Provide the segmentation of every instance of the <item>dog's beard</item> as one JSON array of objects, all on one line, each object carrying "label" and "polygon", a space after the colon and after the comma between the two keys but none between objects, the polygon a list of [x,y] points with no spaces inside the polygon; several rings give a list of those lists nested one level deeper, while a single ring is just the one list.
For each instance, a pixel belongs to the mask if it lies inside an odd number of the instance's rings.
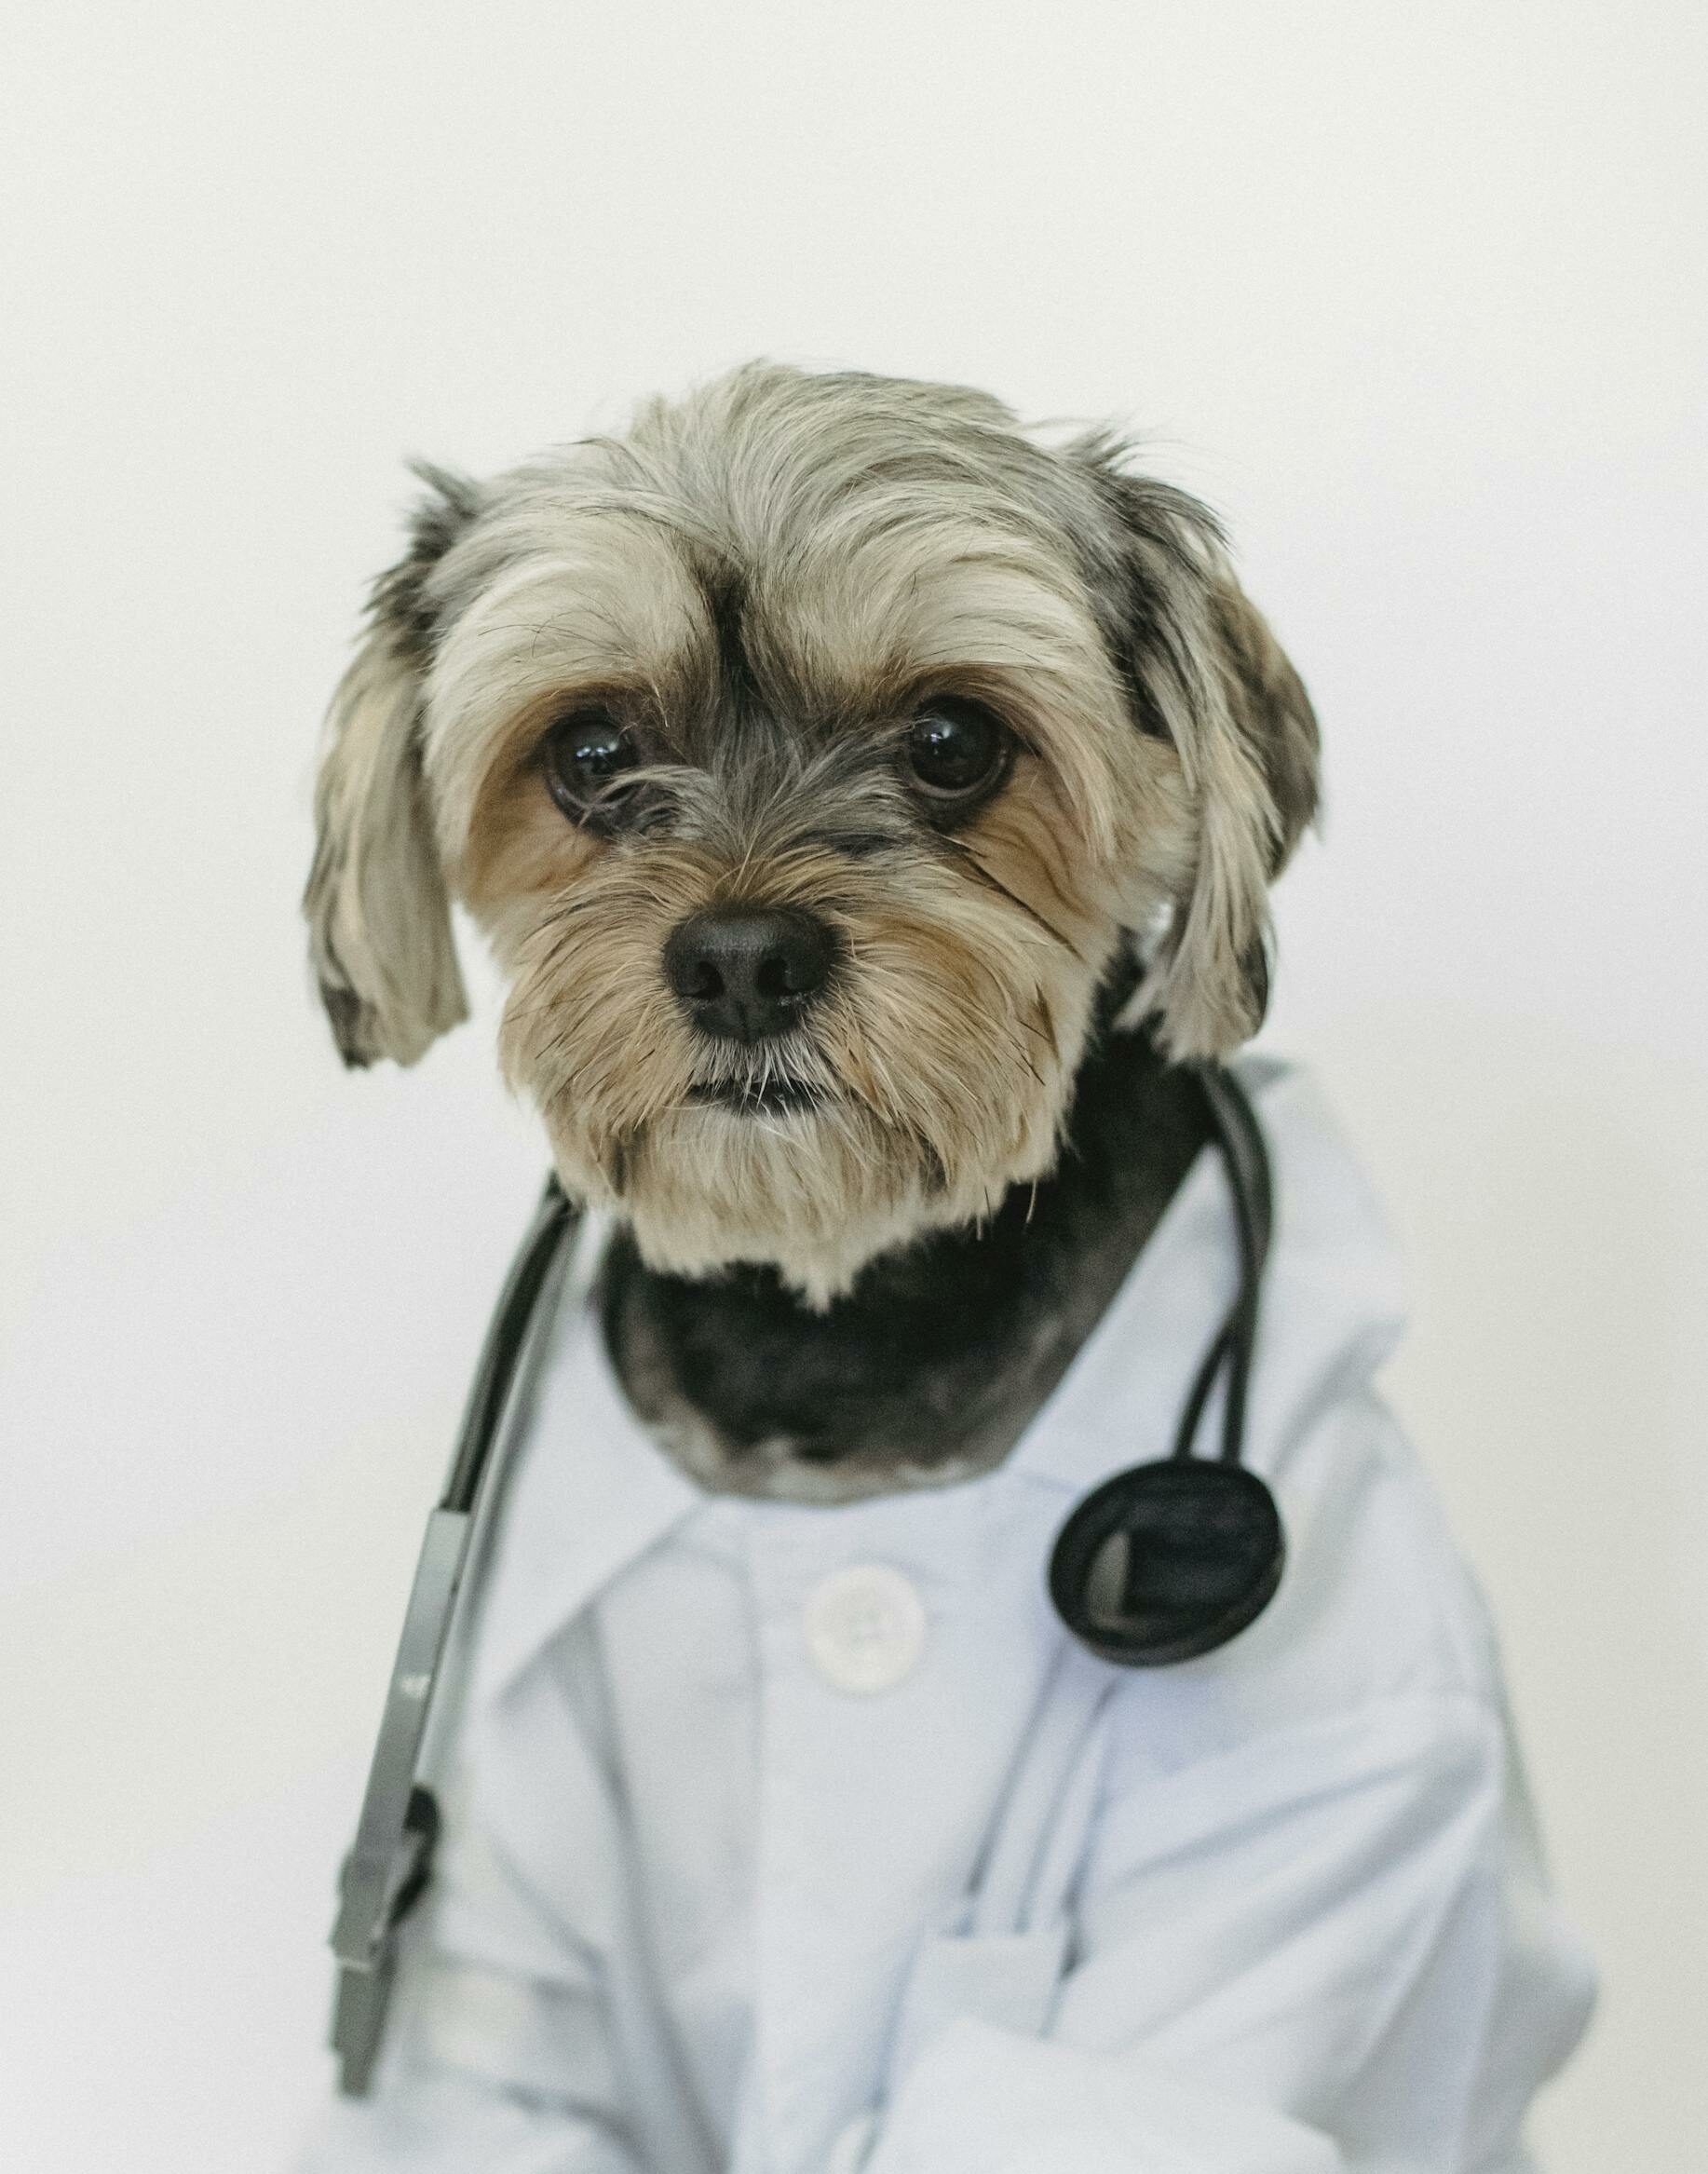
[{"label": "dog's beard", "polygon": [[[508,1077],[541,1109],[560,1175],[573,1192],[628,1219],[644,1258],[658,1269],[700,1275],[738,1261],[768,1262],[816,1305],[847,1288],[865,1261],[930,1228],[973,1221],[994,1211],[1008,1189],[1051,1167],[1103,958],[1088,958],[1005,897],[926,854],[862,870],[845,856],[803,848],[733,873],[685,846],[611,852],[516,944],[500,1047]],[[741,901],[806,907],[835,927],[843,954],[832,984],[796,1031],[752,1046],[709,1040],[692,1028],[666,986],[660,962],[665,935],[690,912]]]}]

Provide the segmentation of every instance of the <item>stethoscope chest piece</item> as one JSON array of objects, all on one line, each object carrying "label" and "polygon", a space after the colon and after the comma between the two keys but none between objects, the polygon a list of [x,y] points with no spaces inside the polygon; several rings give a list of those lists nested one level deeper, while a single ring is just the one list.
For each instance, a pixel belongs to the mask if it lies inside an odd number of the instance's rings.
[{"label": "stethoscope chest piece", "polygon": [[[1286,1558],[1283,1529],[1274,1498],[1265,1481],[1241,1462],[1249,1377],[1256,1337],[1260,1290],[1272,1231],[1272,1184],[1263,1133],[1237,1079],[1217,1066],[1197,1067],[1208,1113],[1229,1179],[1239,1240],[1240,1283],[1233,1303],[1202,1358],[1183,1409],[1172,1455],[1114,1474],[1072,1511],[1054,1543],[1049,1569],[1050,1597],[1068,1629],[1101,1660],[1129,1667],[1159,1666],[1198,1658],[1227,1642],[1254,1623],[1278,1590]],[[1218,1379],[1223,1380],[1220,1456],[1195,1457],[1193,1444]]]},{"label": "stethoscope chest piece", "polygon": [[1085,1499],[1069,1516],[1053,1547],[1049,1580],[1052,1601],[1070,1631],[1104,1660],[1128,1666],[1160,1666],[1199,1657],[1227,1642],[1255,1619],[1278,1589],[1286,1555],[1281,1522],[1271,1492],[1261,1477],[1240,1463],[1174,1456],[1119,1472]]}]

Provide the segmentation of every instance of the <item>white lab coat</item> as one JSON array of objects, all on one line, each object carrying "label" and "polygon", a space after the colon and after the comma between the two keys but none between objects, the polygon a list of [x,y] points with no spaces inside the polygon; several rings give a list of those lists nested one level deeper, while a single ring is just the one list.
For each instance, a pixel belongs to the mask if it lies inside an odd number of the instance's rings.
[{"label": "white lab coat", "polygon": [[375,2097],[334,2108],[306,2153],[308,2174],[1522,2174],[1524,2111],[1583,2028],[1591,1977],[1545,1891],[1485,1615],[1417,1464],[1371,1383],[1401,1325],[1394,1260],[1375,1205],[1308,1081],[1293,1070],[1247,1065],[1275,1167],[1277,1218],[1249,1411],[1247,1458],[1275,1487],[1291,1545],[1281,1594],[1255,1625],[1219,1652],[1172,1669],[1115,1671],[1070,1646],[1043,1593],[1050,1545],[1072,1502],[1116,1468],[1167,1450],[1189,1379],[1236,1284],[1233,1216],[1219,1160],[1205,1152],[1071,1370],[1001,1468],[965,1483],[831,1507],[705,1495],[647,1439],[617,1390],[579,1286],[549,1329],[468,1644],[465,1687],[438,1747],[447,1823],[436,1890],[411,1927]]}]

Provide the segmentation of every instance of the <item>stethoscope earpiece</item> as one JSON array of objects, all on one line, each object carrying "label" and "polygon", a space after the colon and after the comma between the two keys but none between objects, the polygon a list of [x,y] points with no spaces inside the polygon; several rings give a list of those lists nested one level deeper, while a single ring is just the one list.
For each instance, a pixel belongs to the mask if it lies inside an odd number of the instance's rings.
[{"label": "stethoscope earpiece", "polygon": [[1284,1536],[1275,1501],[1264,1480],[1241,1464],[1173,1456],[1116,1474],[1076,1507],[1058,1537],[1050,1566],[1051,1597],[1068,1629],[1099,1658],[1131,1667],[1159,1666],[1197,1658],[1226,1643],[1255,1620],[1278,1588],[1285,1558]]},{"label": "stethoscope earpiece", "polygon": [[[1249,1375],[1272,1218],[1272,1180],[1261,1129],[1239,1081],[1217,1066],[1196,1067],[1233,1195],[1240,1267],[1238,1292],[1198,1369],[1181,1415],[1172,1455],[1115,1474],[1075,1508],[1055,1542],[1049,1569],[1050,1597],[1067,1628],[1099,1658],[1124,1666],[1159,1666],[1200,1657],[1230,1640],[1256,1619],[1279,1587],[1285,1559],[1284,1534],[1274,1497],[1263,1480],[1240,1462]],[[1194,1457],[1194,1440],[1218,1378],[1224,1381],[1219,1459]]]}]

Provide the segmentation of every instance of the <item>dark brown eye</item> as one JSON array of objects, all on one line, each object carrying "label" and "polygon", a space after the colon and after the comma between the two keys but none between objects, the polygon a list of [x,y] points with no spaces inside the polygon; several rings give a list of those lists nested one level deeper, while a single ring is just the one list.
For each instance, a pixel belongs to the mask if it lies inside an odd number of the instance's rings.
[{"label": "dark brown eye", "polygon": [[913,781],[930,799],[943,804],[969,801],[987,791],[1001,778],[1012,742],[1001,721],[979,703],[954,696],[934,699],[911,724],[905,742],[906,758]]},{"label": "dark brown eye", "polygon": [[565,814],[579,822],[602,801],[612,781],[639,762],[640,754],[630,731],[603,707],[589,707],[568,713],[552,724],[542,745],[545,775],[553,798]]}]

